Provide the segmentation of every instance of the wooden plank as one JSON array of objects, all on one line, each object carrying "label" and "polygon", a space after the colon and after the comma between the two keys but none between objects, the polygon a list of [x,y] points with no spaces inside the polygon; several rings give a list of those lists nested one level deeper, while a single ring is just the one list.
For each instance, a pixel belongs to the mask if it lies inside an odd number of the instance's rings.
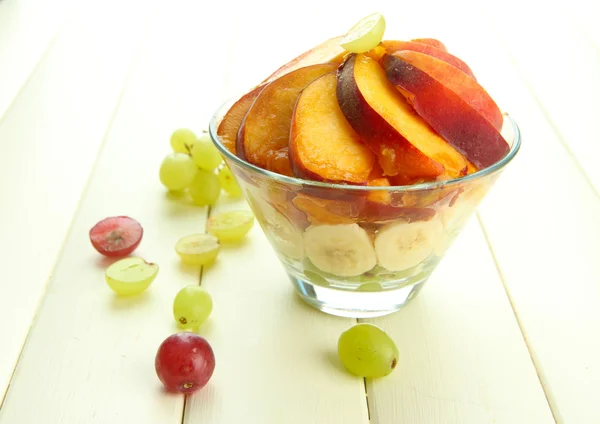
[{"label": "wooden plank", "polygon": [[[536,101],[529,95],[529,88],[511,66],[502,45],[490,38],[481,37],[472,45],[475,49],[491,51],[497,55],[495,60],[481,60],[476,64],[482,73],[500,76],[490,80],[490,89],[523,128],[523,148],[480,207],[480,215],[504,280],[507,290],[536,365],[557,422],[562,423],[585,423],[600,422],[600,411],[593,407],[600,382],[600,369],[594,365],[600,355],[600,343],[595,335],[600,333],[600,316],[597,306],[600,302],[600,270],[597,259],[600,255],[600,200],[579,167],[584,156],[577,155],[578,163],[568,153],[562,141],[567,141],[575,153],[574,133],[561,132],[565,139],[561,141],[553,129],[561,122],[556,114],[550,115],[554,122],[548,122],[550,116],[541,112]],[[592,92],[596,87],[585,69],[577,75],[576,87],[583,87],[587,81]],[[536,75],[544,81],[553,70],[540,69]],[[518,67],[524,69],[525,57],[515,54]],[[565,64],[564,72],[574,76],[572,64]],[[554,92],[559,99],[563,94],[557,88]],[[590,117],[584,112],[580,124]],[[592,142],[595,135],[590,133],[588,141]],[[580,47],[573,47],[574,51],[581,52]],[[570,91],[576,98],[580,95]]]},{"label": "wooden plank", "polygon": [[75,0],[58,0],[50,2],[42,0],[2,0],[0,4],[0,120],[27,79],[31,74],[43,55],[47,50],[59,29],[73,7]]},{"label": "wooden plank", "polygon": [[413,304],[397,314],[368,321],[385,329],[396,342],[400,352],[399,368],[387,378],[371,380],[367,384],[372,424],[393,422],[463,424],[527,422],[533,424],[554,422],[532,362],[483,235],[476,219],[472,219]]},{"label": "wooden plank", "polygon": [[120,5],[118,15],[109,9],[120,2],[96,1],[80,9],[64,30],[0,123],[0,194],[3,200],[0,216],[0,229],[4,242],[0,248],[0,254],[7,265],[6,284],[0,285],[0,332],[3,338],[0,353],[0,398],[3,397],[38,303],[52,269],[109,123],[126,78],[147,12],[131,5]]},{"label": "wooden plank", "polygon": [[[490,16],[496,28],[538,103],[559,136],[589,179],[596,191],[600,196],[600,169],[597,165],[597,159],[600,155],[600,133],[596,130],[597,119],[600,114],[600,104],[597,100],[600,96],[600,49],[589,35],[583,33],[578,22],[568,18],[573,14],[564,10],[577,8],[577,2],[570,4],[550,4],[544,11],[544,19],[536,19],[535,31],[528,31],[526,38],[517,31],[502,31],[502,26],[510,16],[513,25],[520,28],[527,27],[533,18],[538,16],[539,8],[533,4],[523,5],[519,2],[519,14],[512,13],[510,7],[504,8]],[[590,18],[598,15],[590,11]]]}]

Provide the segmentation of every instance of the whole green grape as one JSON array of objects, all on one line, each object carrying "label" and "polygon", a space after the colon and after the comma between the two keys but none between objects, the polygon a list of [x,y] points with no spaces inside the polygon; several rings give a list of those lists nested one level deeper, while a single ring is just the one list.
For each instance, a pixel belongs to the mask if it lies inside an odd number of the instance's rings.
[{"label": "whole green grape", "polygon": [[197,168],[189,155],[182,153],[171,153],[164,158],[160,168],[159,177],[162,184],[168,189],[174,191],[178,191],[183,190],[189,186],[196,174]]},{"label": "whole green grape", "polygon": [[197,138],[193,131],[185,128],[181,128],[174,131],[171,136],[170,143],[173,150],[175,152],[191,154],[192,145],[197,141]]},{"label": "whole green grape", "polygon": [[197,171],[188,188],[193,201],[197,205],[201,206],[208,205],[213,205],[217,200],[220,194],[221,189],[219,179],[214,173],[200,169]]},{"label": "whole green grape", "polygon": [[381,329],[375,325],[362,323],[355,325],[349,329],[342,333],[338,341],[338,355],[345,368],[351,373],[357,376],[371,378],[383,377],[391,373],[395,368],[398,362],[399,353],[396,345],[392,339]]},{"label": "whole green grape", "polygon": [[207,171],[211,171],[217,168],[222,162],[222,158],[219,152],[210,139],[208,135],[203,135],[191,146],[191,154],[196,165],[200,168]]},{"label": "whole green grape", "polygon": [[219,169],[218,174],[217,174],[221,184],[222,189],[229,195],[233,197],[239,197],[242,195],[242,191],[239,185],[235,179],[231,171],[227,166],[223,166],[223,167]]},{"label": "whole green grape", "polygon": [[200,325],[208,318],[212,311],[213,305],[212,299],[209,293],[198,286],[190,285],[180,290],[174,299],[173,308],[173,314],[179,328],[186,329],[197,330]]}]

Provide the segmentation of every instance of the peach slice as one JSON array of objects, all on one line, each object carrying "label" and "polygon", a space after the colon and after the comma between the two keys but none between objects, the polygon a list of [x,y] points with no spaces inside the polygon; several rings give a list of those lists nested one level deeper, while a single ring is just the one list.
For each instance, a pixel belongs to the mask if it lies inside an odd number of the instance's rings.
[{"label": "peach slice", "polygon": [[390,55],[398,51],[406,50],[420,52],[437,58],[448,63],[453,66],[461,70],[475,80],[475,77],[472,71],[465,62],[445,51],[427,44],[416,42],[410,42],[394,40],[382,41],[382,45]]},{"label": "peach slice", "polygon": [[268,84],[260,93],[248,111],[238,131],[236,145],[236,154],[241,158],[257,166],[267,170],[289,176],[293,175],[288,155],[288,146],[293,110],[301,91],[311,82],[317,78],[334,70],[337,66],[333,64],[322,64],[309,66],[295,70]]},{"label": "peach slice", "polygon": [[305,213],[310,223],[314,225],[325,224],[346,224],[358,222],[358,217],[360,204],[365,202],[359,202],[355,203],[350,201],[330,199],[323,199],[300,193],[292,201],[293,205],[300,211]]},{"label": "peach slice", "polygon": [[436,39],[430,38],[416,38],[409,41],[428,45],[447,52],[448,51],[445,45],[440,41]]},{"label": "peach slice", "polygon": [[385,176],[397,176],[408,181],[421,178],[427,180],[432,180],[445,172],[452,178],[457,178],[468,164],[465,158],[441,137],[417,114],[398,90],[388,80],[384,71],[376,61],[365,55],[351,55],[338,71],[337,97],[342,111],[354,129],[377,156]]},{"label": "peach slice", "polygon": [[421,53],[413,51],[401,51],[393,54],[394,56],[398,57],[422,70],[454,92],[458,95],[492,124],[496,130],[500,132],[503,126],[503,117],[499,108],[495,102],[483,87],[476,81],[469,77],[463,72],[443,61],[431,56]]},{"label": "peach slice", "polygon": [[342,64],[344,56],[347,52],[340,46],[340,42],[344,36],[339,36],[330,39],[315,47],[303,53],[299,56],[282,66],[278,69],[266,79],[263,82],[263,84],[276,80],[284,75],[302,67],[318,64],[330,63],[337,65]]},{"label": "peach slice", "polygon": [[359,184],[367,182],[375,161],[375,156],[361,141],[359,136],[348,123],[338,105],[336,94],[337,75],[333,71],[315,80],[304,89],[297,102],[292,120],[289,145],[289,154],[294,175],[307,179],[335,182],[345,182]]},{"label": "peach slice", "polygon": [[246,114],[264,87],[264,84],[255,88],[251,91],[240,98],[237,102],[233,104],[224,117],[218,127],[217,133],[221,138],[224,145],[231,153],[236,154],[236,144],[237,134]]},{"label": "peach slice", "polygon": [[509,150],[509,146],[502,136],[488,120],[456,93],[417,67],[397,56],[391,55],[386,55],[383,61],[389,81],[398,86],[418,113],[434,129],[447,140],[447,142],[459,151],[474,165],[479,169],[485,168],[495,163],[505,156]]},{"label": "peach slice", "polygon": [[[367,195],[368,201],[382,204],[387,205],[391,204],[391,196],[388,190],[378,190],[376,191],[369,191]],[[391,184],[388,178],[383,177],[381,178],[375,178],[368,181],[368,186],[379,187],[389,187]]]}]

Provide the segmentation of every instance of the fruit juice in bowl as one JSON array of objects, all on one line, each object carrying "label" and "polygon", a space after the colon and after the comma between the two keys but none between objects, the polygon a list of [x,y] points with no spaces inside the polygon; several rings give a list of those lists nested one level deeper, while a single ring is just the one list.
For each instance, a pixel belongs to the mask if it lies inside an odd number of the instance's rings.
[{"label": "fruit juice in bowl", "polygon": [[417,39],[410,41],[382,40],[385,22],[380,14],[374,14],[361,21],[344,37],[333,38],[293,60],[243,96],[220,107],[210,123],[210,136],[240,185],[260,225],[285,268],[298,294],[309,304],[325,312],[349,317],[370,317],[388,314],[401,308],[418,293],[489,188],[519,150],[520,138],[516,122],[502,113],[465,63],[451,54],[439,40]]}]

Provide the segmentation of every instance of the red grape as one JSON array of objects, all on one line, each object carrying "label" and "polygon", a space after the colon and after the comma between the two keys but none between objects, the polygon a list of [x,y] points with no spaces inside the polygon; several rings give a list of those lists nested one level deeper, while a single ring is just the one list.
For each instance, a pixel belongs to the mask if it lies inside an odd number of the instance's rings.
[{"label": "red grape", "polygon": [[143,229],[137,221],[127,216],[116,216],[107,218],[99,222],[91,229],[89,234],[91,242],[97,251],[105,256],[114,257],[120,257],[127,256],[137,248],[141,241],[143,233]]},{"label": "red grape", "polygon": [[156,373],[167,390],[182,393],[191,393],[205,386],[212,376],[215,366],[215,359],[213,350],[207,340],[191,332],[182,332],[171,335],[163,341],[158,350],[155,360]]}]

